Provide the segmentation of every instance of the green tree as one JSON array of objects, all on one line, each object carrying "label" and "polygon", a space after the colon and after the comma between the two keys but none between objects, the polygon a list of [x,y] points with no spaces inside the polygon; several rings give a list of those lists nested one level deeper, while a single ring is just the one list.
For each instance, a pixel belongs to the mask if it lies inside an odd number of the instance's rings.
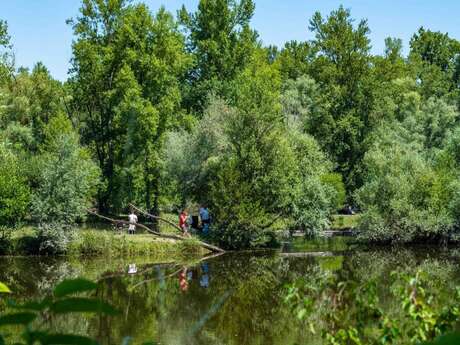
[{"label": "green tree", "polygon": [[290,41],[285,44],[283,48],[277,55],[275,61],[279,66],[280,71],[282,76],[284,80],[289,79],[296,79],[308,73],[312,57],[313,57],[313,52],[309,43],[307,42]]},{"label": "green tree", "polygon": [[0,84],[2,84],[9,80],[13,71],[13,65],[14,57],[11,50],[12,46],[11,41],[11,37],[8,32],[8,25],[6,21],[0,19]]},{"label": "green tree", "polygon": [[316,53],[311,65],[311,75],[321,86],[321,91],[325,96],[329,105],[329,109],[313,123],[310,132],[320,143],[338,164],[338,171],[343,174],[345,182],[348,188],[352,189],[359,185],[359,178],[354,170],[359,164],[364,152],[362,144],[370,129],[368,117],[372,109],[373,103],[372,91],[369,80],[371,74],[369,28],[366,20],[362,20],[355,26],[349,10],[342,7],[332,12],[327,18],[323,18],[320,13],[315,13],[310,22],[310,29],[316,37],[311,43],[313,51]]},{"label": "green tree", "polygon": [[[42,224],[50,224],[54,223],[72,225],[77,221],[84,219],[92,202],[92,198],[96,190],[99,175],[99,171],[86,150],[80,147],[77,136],[70,128],[70,124],[64,124],[69,120],[61,116],[55,118],[48,124],[47,129],[51,135],[46,147],[46,151],[41,156],[39,160],[39,167],[38,186],[33,193],[32,202],[32,214],[35,221]],[[57,130],[67,128],[71,130],[56,135]]]},{"label": "green tree", "polygon": [[311,42],[312,48],[316,53],[311,66],[311,75],[322,87],[322,91],[327,97],[330,108],[325,118],[318,118],[311,129],[311,133],[335,160],[338,164],[338,171],[343,174],[347,187],[352,189],[359,185],[359,177],[353,169],[358,166],[363,154],[362,142],[370,129],[368,123],[368,116],[372,108],[372,90],[368,87],[371,69],[370,60],[370,43],[368,35],[370,31],[366,21],[362,20],[355,26],[349,10],[341,7],[324,19],[317,11],[310,21],[310,29],[315,35],[315,39]]},{"label": "green tree", "polygon": [[257,46],[257,33],[250,26],[250,21],[254,13],[255,7],[253,0],[243,0],[239,1],[227,0],[200,0],[196,13],[189,13],[184,6],[179,13],[181,22],[188,32],[188,50],[193,54],[195,63],[187,79],[187,87],[184,91],[186,95],[186,104],[189,109],[200,112],[205,108],[208,94],[213,93],[218,96],[226,98],[229,88],[228,82],[232,81],[250,63],[252,54]]},{"label": "green tree", "polygon": [[[316,123],[327,118],[329,113],[327,100],[322,93],[320,88],[316,82],[310,77],[305,75],[300,77],[295,80],[291,79],[284,82],[281,97],[281,102],[283,109],[283,113],[286,123],[300,125],[303,132],[310,133],[314,132]],[[326,139],[322,139],[324,144]]]},{"label": "green tree", "polygon": [[23,220],[27,214],[30,198],[30,189],[27,183],[27,179],[24,175],[20,165],[20,162],[14,153],[7,146],[5,142],[1,142],[0,147],[0,225],[7,226],[13,226]]},{"label": "green tree", "polygon": [[[235,80],[229,106],[225,101],[213,98],[202,118],[189,134],[182,132],[172,135],[168,142],[168,168],[185,200],[208,202],[216,224],[213,232],[222,245],[231,248],[243,248],[270,245],[274,239],[273,226],[278,219],[291,220],[291,225],[312,233],[326,227],[331,205],[331,200],[334,190],[323,184],[319,176],[330,171],[330,165],[314,139],[298,130],[294,125],[300,122],[297,116],[282,113],[280,90],[280,75],[276,67],[266,61],[264,53],[261,49],[254,57],[252,63]],[[289,124],[285,119],[289,116],[293,118]]]},{"label": "green tree", "polygon": [[[128,1],[103,1],[85,0],[81,9],[82,16],[73,21],[74,32],[77,38],[73,46],[74,55],[71,82],[75,104],[81,116],[83,142],[91,147],[97,158],[103,175],[106,188],[99,191],[99,207],[104,210],[114,206],[118,209],[124,206],[132,197],[129,191],[133,187],[140,187],[144,203],[149,210],[158,213],[158,200],[160,192],[161,152],[166,131],[180,123],[183,117],[179,107],[181,100],[179,84],[191,61],[185,51],[184,39],[171,15],[162,8],[154,17],[144,5],[128,5]],[[132,185],[132,180],[141,180],[140,185]]]},{"label": "green tree", "polygon": [[295,128],[289,128],[286,133],[290,139],[291,145],[291,149],[295,154],[295,163],[293,169],[293,177],[291,188],[291,198],[289,204],[289,210],[284,214],[292,219],[290,226],[296,230],[302,230],[308,235],[315,235],[329,226],[329,217],[338,202],[339,195],[337,190],[328,182],[327,178],[330,174],[332,167],[331,163],[327,159],[314,138],[307,134],[303,133]]},{"label": "green tree", "polygon": [[455,168],[455,156],[451,156],[451,149],[443,150],[444,142],[448,140],[447,148],[455,142],[450,139],[457,113],[441,102],[436,105],[431,100],[400,122],[394,121],[379,128],[375,134],[375,139],[364,160],[365,182],[356,194],[357,200],[364,212],[360,222],[361,236],[367,240],[384,241],[401,241],[406,242],[420,239],[444,237],[454,230],[457,222],[454,210],[457,198],[458,175]]},{"label": "green tree", "polygon": [[421,27],[415,35],[411,38],[410,45],[411,48],[409,58],[416,69],[418,77],[420,81],[422,94],[426,98],[434,96],[445,96],[452,92],[459,85],[454,79],[454,73],[456,64],[460,50],[460,42],[440,32],[434,32]]},{"label": "green tree", "polygon": [[[0,126],[4,129],[8,129],[9,126],[19,126],[27,128],[31,131],[32,139],[29,143],[28,149],[36,152],[39,145],[43,143],[44,128],[49,121],[55,116],[61,113],[66,113],[65,108],[66,94],[60,82],[52,78],[46,67],[41,63],[37,63],[34,67],[31,73],[26,69],[21,69],[3,88],[4,93],[2,99],[3,108],[0,112]],[[10,139],[15,142],[16,138],[13,135]]]}]

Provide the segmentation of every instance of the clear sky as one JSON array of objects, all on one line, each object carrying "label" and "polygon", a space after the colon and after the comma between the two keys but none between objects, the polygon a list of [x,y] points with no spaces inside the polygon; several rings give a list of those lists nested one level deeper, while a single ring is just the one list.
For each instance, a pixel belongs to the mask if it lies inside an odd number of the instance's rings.
[{"label": "clear sky", "polygon": [[[437,31],[448,32],[452,37],[460,39],[460,26],[458,20],[460,9],[460,1],[456,0],[346,0],[256,0],[256,12],[252,22],[253,27],[258,31],[264,44],[282,45],[286,41],[294,39],[299,40],[311,39],[312,35],[308,30],[308,20],[316,10],[326,15],[341,4],[351,9],[354,19],[367,18],[371,29],[371,38],[374,53],[382,53],[384,45],[384,38],[389,36],[403,38],[406,53],[409,40],[413,33],[421,26]],[[17,65],[31,67],[38,61],[42,61],[50,70],[53,76],[61,80],[66,80],[71,54],[72,31],[65,23],[66,19],[77,16],[81,0],[0,0],[0,18],[8,21],[13,41]],[[183,3],[190,11],[196,8],[198,0],[144,0],[153,11],[163,4],[169,10],[175,12]]]}]

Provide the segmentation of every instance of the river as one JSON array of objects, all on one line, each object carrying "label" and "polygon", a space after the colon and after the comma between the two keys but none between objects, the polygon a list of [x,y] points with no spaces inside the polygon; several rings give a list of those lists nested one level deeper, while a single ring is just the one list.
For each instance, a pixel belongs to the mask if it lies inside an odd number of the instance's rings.
[{"label": "river", "polygon": [[301,239],[291,243],[285,243],[282,250],[247,253],[231,253],[201,261],[197,258],[177,263],[171,262],[153,263],[147,258],[117,258],[77,259],[55,258],[0,258],[0,281],[7,283],[13,291],[16,300],[37,299],[50,293],[54,285],[65,278],[84,277],[101,282],[95,295],[109,302],[122,312],[116,316],[67,316],[56,321],[57,328],[93,336],[103,344],[120,344],[125,337],[130,336],[134,345],[153,340],[156,344],[193,345],[240,344],[244,345],[267,344],[321,344],[321,337],[312,335],[302,322],[298,321],[290,307],[285,301],[287,286],[301,277],[305,279],[321,273],[340,276],[359,285],[372,278],[378,281],[379,292],[390,308],[398,308],[398,302],[393,300],[388,290],[389,274],[396,269],[414,272],[422,268],[431,273],[442,291],[448,292],[459,283],[460,273],[458,266],[459,250],[439,247],[385,248],[365,249],[348,245],[344,239],[335,239],[311,242]]}]

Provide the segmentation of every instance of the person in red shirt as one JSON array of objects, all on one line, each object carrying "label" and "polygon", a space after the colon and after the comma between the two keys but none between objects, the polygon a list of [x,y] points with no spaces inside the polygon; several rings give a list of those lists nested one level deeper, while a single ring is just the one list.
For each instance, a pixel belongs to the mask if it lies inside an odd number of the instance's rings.
[{"label": "person in red shirt", "polygon": [[188,289],[187,273],[187,269],[185,266],[182,271],[179,274],[179,285],[180,289],[182,292],[186,292]]},{"label": "person in red shirt", "polygon": [[184,209],[181,213],[179,217],[179,226],[182,230],[184,235],[187,236],[188,234],[188,224],[187,222],[188,218],[188,214],[186,210]]}]

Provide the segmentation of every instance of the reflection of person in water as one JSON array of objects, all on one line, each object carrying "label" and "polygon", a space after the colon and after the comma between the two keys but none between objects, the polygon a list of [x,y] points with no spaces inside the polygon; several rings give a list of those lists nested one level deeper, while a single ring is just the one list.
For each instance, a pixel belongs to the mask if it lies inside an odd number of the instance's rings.
[{"label": "reflection of person in water", "polygon": [[182,292],[186,292],[188,289],[187,273],[187,269],[185,266],[179,274],[179,285],[180,289]]},{"label": "reflection of person in water", "polygon": [[129,264],[128,267],[128,274],[133,274],[137,273],[137,267],[135,263],[133,264]]},{"label": "reflection of person in water", "polygon": [[202,275],[200,279],[200,286],[204,288],[208,288],[209,286],[209,268],[207,263],[205,262],[201,264],[202,274]]}]

